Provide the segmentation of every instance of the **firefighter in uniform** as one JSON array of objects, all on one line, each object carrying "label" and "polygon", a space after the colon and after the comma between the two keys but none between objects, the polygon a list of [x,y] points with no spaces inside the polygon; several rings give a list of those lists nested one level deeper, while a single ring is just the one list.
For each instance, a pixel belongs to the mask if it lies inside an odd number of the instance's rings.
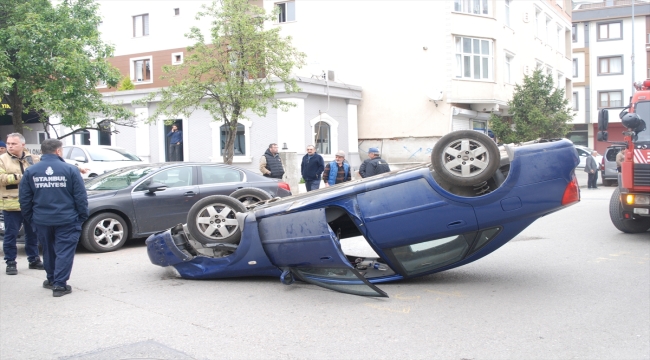
[{"label": "firefighter in uniform", "polygon": [[44,288],[53,290],[53,297],[59,297],[71,293],[71,287],[67,284],[72,268],[75,253],[83,223],[88,217],[88,203],[86,190],[79,169],[72,165],[66,163],[62,158],[62,141],[55,139],[47,139],[41,143],[42,154],[40,162],[28,168],[25,172],[20,184],[19,199],[23,215],[33,226],[36,231],[39,241],[43,246],[44,265],[47,277],[43,284]]}]

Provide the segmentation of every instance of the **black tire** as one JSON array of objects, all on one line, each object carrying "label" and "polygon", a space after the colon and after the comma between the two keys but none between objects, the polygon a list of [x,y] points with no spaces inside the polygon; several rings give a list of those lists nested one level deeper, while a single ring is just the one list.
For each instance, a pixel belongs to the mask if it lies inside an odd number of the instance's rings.
[{"label": "black tire", "polygon": [[114,213],[109,212],[105,212],[94,215],[83,224],[80,241],[83,247],[92,252],[100,253],[114,251],[122,247],[129,237],[128,225],[122,217]]},{"label": "black tire", "polygon": [[616,187],[611,197],[609,207],[610,218],[615,227],[619,230],[626,233],[642,233],[650,229],[650,218],[631,220],[627,220],[623,218],[623,208],[620,199],[620,189]]},{"label": "black tire", "polygon": [[238,200],[246,206],[262,201],[270,199],[272,196],[265,191],[257,188],[245,188],[239,189],[233,192],[230,196]]},{"label": "black tire", "polygon": [[203,244],[220,243],[238,244],[241,237],[241,229],[235,215],[238,212],[242,213],[247,211],[245,206],[236,199],[228,196],[220,195],[214,195],[202,199],[193,205],[188,214],[187,225],[189,231],[192,237]]},{"label": "black tire", "polygon": [[431,156],[431,160],[434,171],[449,183],[460,186],[471,186],[489,180],[498,169],[500,162],[500,156],[498,147],[494,141],[486,135],[472,130],[461,130],[452,132],[444,136],[435,144]]}]

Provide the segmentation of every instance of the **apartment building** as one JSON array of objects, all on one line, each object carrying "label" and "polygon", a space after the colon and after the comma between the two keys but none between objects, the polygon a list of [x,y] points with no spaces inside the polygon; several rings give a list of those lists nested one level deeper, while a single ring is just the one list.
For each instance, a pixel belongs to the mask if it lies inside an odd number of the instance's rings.
[{"label": "apartment building", "polygon": [[[633,92],[633,82],[650,78],[650,2],[637,0],[634,4],[634,19],[632,15],[632,0],[607,0],[601,2],[577,3],[573,11],[572,36],[573,49],[572,62],[573,69],[572,74],[573,81],[572,102],[576,115],[574,119],[574,130],[569,137],[576,143],[594,148],[602,153],[608,144],[596,141],[598,113],[601,109],[608,109],[610,123],[609,134],[609,141],[622,140],[624,130],[619,118],[620,111],[628,104]],[[632,55],[634,51],[634,67],[632,63]]]},{"label": "apartment building", "polygon": [[457,129],[487,130],[489,117],[492,113],[508,115],[507,102],[512,96],[514,85],[539,66],[552,75],[559,87],[571,89],[571,2],[562,0],[515,1],[511,0],[389,1],[289,1],[279,2],[266,0],[263,5],[270,11],[275,6],[283,6],[291,10],[290,16],[269,26],[280,26],[283,34],[292,36],[297,46],[308,55],[308,65],[300,71],[306,76],[328,74],[341,83],[357,84],[363,88],[358,117],[359,127],[359,153],[364,154],[370,146],[383,149],[384,158],[397,167],[427,161],[434,143],[440,136]]}]

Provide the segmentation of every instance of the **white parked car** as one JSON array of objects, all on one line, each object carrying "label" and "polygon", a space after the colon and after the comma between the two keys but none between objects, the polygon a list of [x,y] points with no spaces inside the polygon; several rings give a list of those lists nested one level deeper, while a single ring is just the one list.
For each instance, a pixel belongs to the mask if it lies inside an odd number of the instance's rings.
[{"label": "white parked car", "polygon": [[[579,145],[574,145],[575,148],[578,154],[580,162],[578,166],[576,167],[580,168],[584,168],[586,164],[586,160],[593,150],[587,147]],[[602,163],[602,155],[598,154],[595,158],[596,164],[600,167]]]},{"label": "white parked car", "polygon": [[85,178],[94,177],[115,169],[138,164],[144,163],[139,157],[122,148],[109,146],[75,145],[63,147],[63,158],[68,163],[89,169],[88,173],[81,175]]}]

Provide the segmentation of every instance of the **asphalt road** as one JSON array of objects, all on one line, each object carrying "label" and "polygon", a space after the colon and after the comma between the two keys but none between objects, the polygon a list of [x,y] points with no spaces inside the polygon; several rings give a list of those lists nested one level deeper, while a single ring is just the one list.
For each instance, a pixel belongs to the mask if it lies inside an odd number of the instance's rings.
[{"label": "asphalt road", "polygon": [[206,281],[190,281],[177,278],[173,271],[149,264],[143,241],[134,241],[118,252],[99,255],[78,250],[70,283],[74,293],[54,299],[50,291],[40,287],[45,275],[38,270],[28,270],[24,252],[20,253],[17,276],[0,275],[0,359],[356,359],[650,359],[650,233],[630,235],[618,232],[608,220],[608,203],[613,187],[582,191],[582,202],[538,220],[516,238],[486,258],[460,268],[404,282],[379,285],[391,298],[381,299],[347,295],[305,284],[285,286],[273,277]]}]

